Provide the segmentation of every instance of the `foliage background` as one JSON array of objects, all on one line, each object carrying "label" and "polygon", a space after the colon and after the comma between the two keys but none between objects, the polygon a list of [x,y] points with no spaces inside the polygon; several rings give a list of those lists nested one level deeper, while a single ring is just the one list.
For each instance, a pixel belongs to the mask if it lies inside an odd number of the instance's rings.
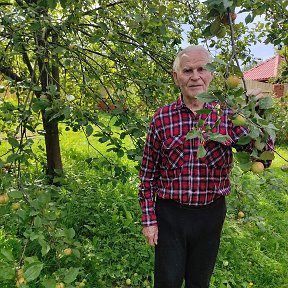
[{"label": "foliage background", "polygon": [[[65,283],[65,287],[153,287],[153,251],[145,242],[141,235],[140,212],[137,201],[138,183],[137,173],[148,123],[155,109],[175,99],[179,92],[174,86],[171,76],[171,66],[175,53],[180,49],[182,24],[190,24],[189,42],[193,44],[201,43],[207,47],[218,51],[213,92],[227,95],[242,112],[249,113],[251,109],[237,100],[244,90],[227,91],[225,80],[229,74],[242,74],[236,61],[241,60],[244,65],[249,65],[253,59],[248,45],[259,41],[287,45],[287,1],[228,1],[164,1],[156,0],[150,1],[26,0],[0,1],[0,71],[1,75],[0,132],[0,195],[8,195],[10,201],[0,205],[0,287],[53,288]],[[212,287],[287,287],[287,243],[287,176],[284,165],[287,158],[287,98],[282,98],[273,112],[268,106],[266,118],[253,120],[268,126],[271,120],[279,130],[272,129],[277,135],[277,152],[272,168],[259,177],[243,171],[236,164],[232,174],[233,192],[228,198],[228,211],[219,258],[212,281]],[[236,9],[241,13],[248,12],[245,23],[226,23],[223,37],[217,32],[224,27],[218,20]],[[265,15],[266,24],[253,22],[256,15]],[[64,255],[65,248],[72,248],[72,255]],[[246,212],[243,219],[237,216],[240,210]],[[255,24],[252,29],[247,26],[249,22]]]}]

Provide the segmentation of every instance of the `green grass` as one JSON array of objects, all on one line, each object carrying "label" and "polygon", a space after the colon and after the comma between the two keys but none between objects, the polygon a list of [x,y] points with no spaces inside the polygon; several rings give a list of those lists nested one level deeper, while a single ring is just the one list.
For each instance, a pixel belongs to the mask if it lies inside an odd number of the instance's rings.
[{"label": "green grass", "polygon": [[[58,220],[54,223],[55,229],[74,228],[75,236],[69,245],[80,251],[80,257],[59,258],[55,256],[67,243],[61,237],[51,238],[51,251],[43,258],[40,253],[41,247],[35,243],[29,246],[28,255],[37,255],[45,264],[42,277],[58,277],[56,270],[78,267],[80,271],[76,281],[87,280],[86,288],[106,288],[127,287],[126,280],[131,279],[131,287],[153,287],[153,249],[146,244],[141,234],[140,211],[138,203],[138,172],[134,162],[125,157],[119,158],[112,152],[106,153],[106,144],[97,142],[97,138],[90,136],[89,138],[96,150],[89,146],[83,133],[74,133],[61,128],[61,145],[63,162],[65,166],[65,177],[59,186],[52,189],[52,201],[43,213],[55,212]],[[249,172],[240,177],[235,170],[232,176],[233,188],[231,195],[227,197],[228,212],[224,227],[219,255],[212,280],[211,288],[228,287],[283,288],[287,287],[288,247],[287,241],[288,221],[288,202],[287,173],[281,171],[281,166],[286,162],[277,155],[272,165],[262,176],[256,176]],[[24,228],[19,227],[8,206],[1,208],[0,250],[4,248],[12,251],[15,259],[19,258],[24,244],[20,241]],[[36,199],[42,196],[41,188],[45,193],[50,189],[42,183],[41,177],[30,176],[30,180],[26,179],[31,192],[36,191]],[[7,280],[0,285],[4,288],[14,287],[15,280]],[[287,147],[278,147],[277,150],[283,157],[288,158]],[[42,288],[41,282],[36,280],[25,288]],[[110,169],[111,164],[121,168],[126,177]],[[244,219],[238,219],[237,214],[240,209],[245,213]],[[65,287],[76,288],[75,281]],[[43,139],[37,138],[36,142],[43,145]],[[127,138],[126,146],[131,145]],[[8,187],[8,180],[3,185]]]}]

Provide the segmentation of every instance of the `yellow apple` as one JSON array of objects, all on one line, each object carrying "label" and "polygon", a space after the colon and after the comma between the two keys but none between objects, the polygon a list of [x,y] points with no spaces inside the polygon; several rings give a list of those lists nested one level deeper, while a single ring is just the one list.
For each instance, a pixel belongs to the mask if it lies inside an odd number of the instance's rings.
[{"label": "yellow apple", "polygon": [[67,248],[65,249],[64,249],[63,253],[65,254],[63,255],[70,256],[71,255],[73,251],[72,250],[71,248]]},{"label": "yellow apple", "polygon": [[24,277],[19,277],[21,278],[18,278],[16,282],[16,286],[18,287],[22,286],[22,285],[27,283],[27,282]]},{"label": "yellow apple", "polygon": [[65,284],[62,282],[58,282],[60,283],[57,283],[55,288],[65,288]]},{"label": "yellow apple", "polygon": [[242,117],[244,116],[238,114],[233,120],[232,118],[232,123],[237,126],[245,126],[247,122],[245,118],[246,117]]},{"label": "yellow apple", "polygon": [[132,282],[131,279],[127,278],[129,279],[126,279],[126,285],[130,286]]},{"label": "yellow apple", "polygon": [[235,75],[232,75],[228,77],[226,81],[227,87],[231,89],[235,88],[241,83],[241,79]]},{"label": "yellow apple", "polygon": [[244,218],[245,216],[245,215],[243,211],[239,211],[238,214],[238,218]]},{"label": "yellow apple", "polygon": [[253,163],[251,167],[251,171],[254,173],[258,174],[263,172],[264,170],[264,166],[262,162],[259,162],[257,161]]},{"label": "yellow apple", "polygon": [[9,198],[7,194],[1,194],[0,197],[0,204],[6,204],[9,200]]},{"label": "yellow apple", "polygon": [[24,269],[23,268],[19,268],[18,270],[17,268],[17,276],[19,279],[22,275],[23,277],[24,271]]},{"label": "yellow apple", "polygon": [[15,202],[14,204],[13,202],[11,206],[12,210],[18,210],[21,206],[19,202]]}]

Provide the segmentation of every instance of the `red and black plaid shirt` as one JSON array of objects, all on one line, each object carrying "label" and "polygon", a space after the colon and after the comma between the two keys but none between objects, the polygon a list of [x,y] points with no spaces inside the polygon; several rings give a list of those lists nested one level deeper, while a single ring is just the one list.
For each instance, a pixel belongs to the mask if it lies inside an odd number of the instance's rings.
[{"label": "red and black plaid shirt", "polygon": [[[219,117],[215,109],[208,114],[197,114],[188,109],[179,96],[179,99],[171,104],[159,109],[155,114],[150,125],[146,141],[140,172],[140,184],[139,199],[142,212],[142,224],[145,226],[156,225],[155,204],[154,197],[156,193],[162,198],[167,199],[172,199],[181,203],[191,205],[207,205],[222,195],[226,195],[230,193],[230,187],[229,176],[232,166],[232,147],[235,146],[239,138],[248,134],[247,128],[240,126],[234,126],[229,117],[232,113],[231,109],[225,108],[221,117],[220,125],[214,125]],[[208,140],[205,145],[207,153],[205,157],[201,158],[196,157],[199,144],[199,138],[187,140],[184,136],[195,127],[200,118],[205,120],[206,125],[213,127],[211,131],[230,136],[230,139],[223,143]],[[212,109],[217,103],[205,103],[203,108]],[[252,144],[240,147],[251,152]],[[264,165],[267,167],[271,164],[271,161],[265,161]],[[269,145],[274,145],[271,140]]]}]

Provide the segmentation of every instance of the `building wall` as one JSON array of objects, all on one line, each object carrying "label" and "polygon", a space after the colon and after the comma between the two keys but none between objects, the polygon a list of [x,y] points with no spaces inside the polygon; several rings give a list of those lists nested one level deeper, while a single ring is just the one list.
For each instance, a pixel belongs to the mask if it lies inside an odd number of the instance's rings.
[{"label": "building wall", "polygon": [[[263,95],[273,95],[273,84],[269,83],[265,83],[257,81],[251,80],[245,80],[248,91],[250,89],[254,89],[259,88],[263,90],[261,91],[265,94]],[[285,96],[288,92],[288,84],[284,84],[284,94]]]}]

